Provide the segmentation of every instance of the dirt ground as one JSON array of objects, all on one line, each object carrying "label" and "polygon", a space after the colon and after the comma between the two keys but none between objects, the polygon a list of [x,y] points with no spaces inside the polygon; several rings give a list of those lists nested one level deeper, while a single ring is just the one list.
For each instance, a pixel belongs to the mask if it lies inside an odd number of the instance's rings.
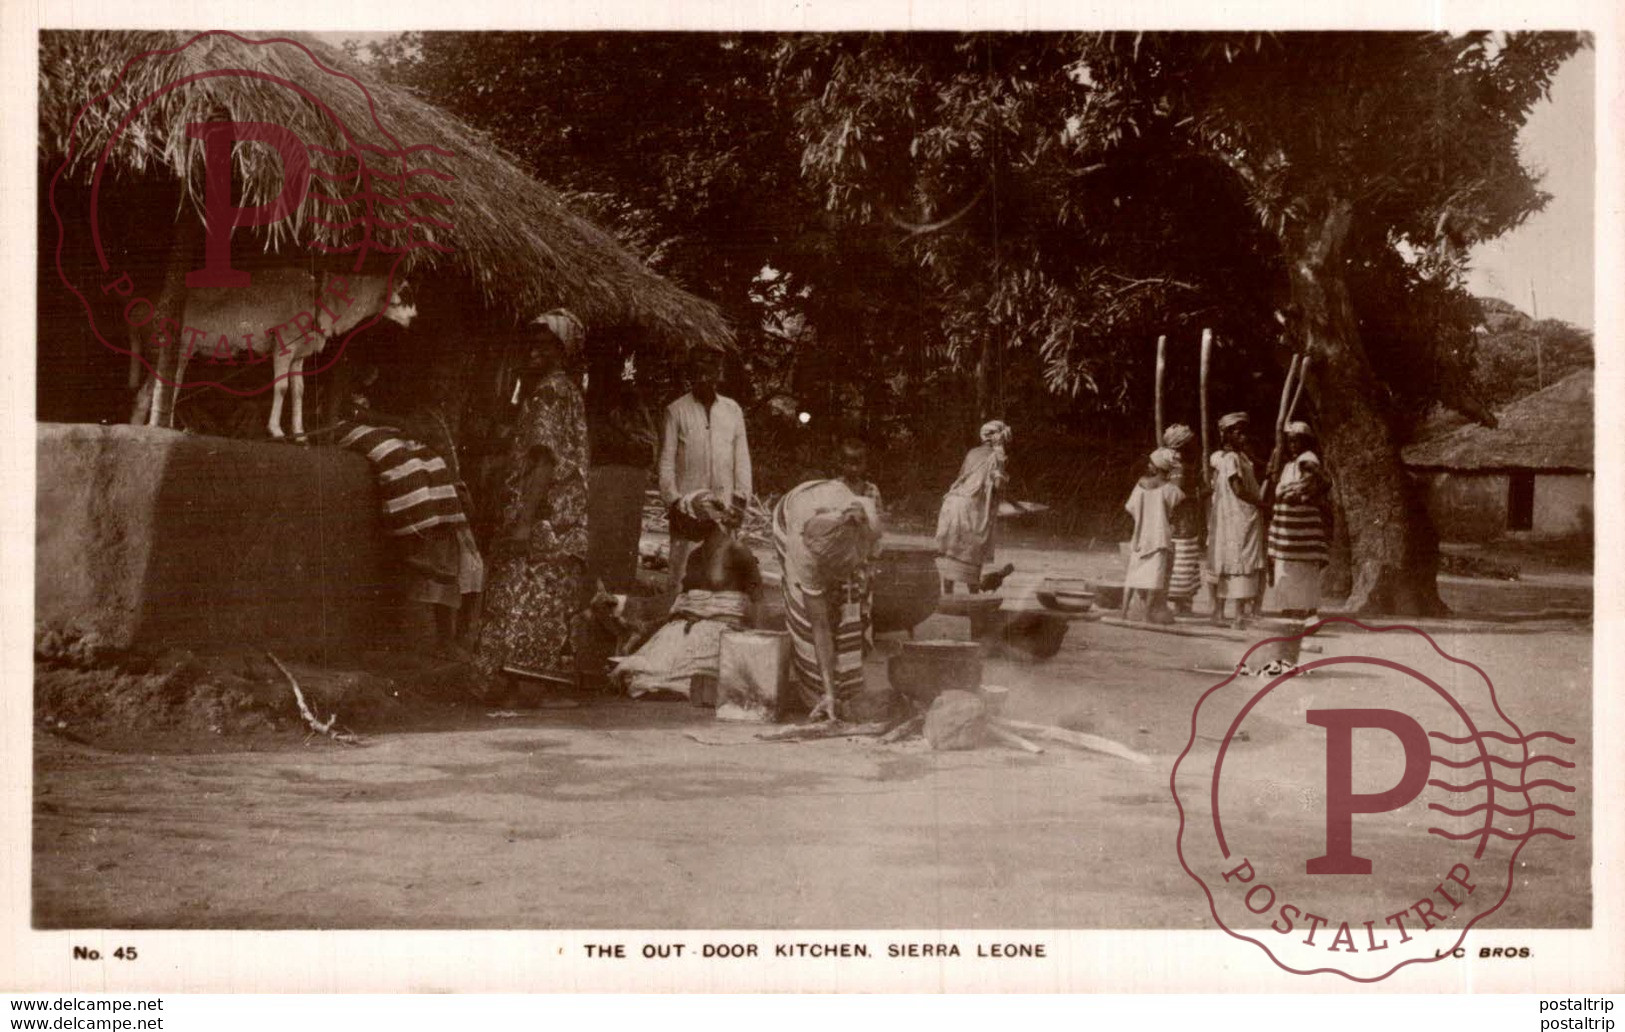
[{"label": "dirt ground", "polygon": [[[1168,786],[1173,761],[1186,742],[1193,703],[1244,653],[1244,644],[1077,622],[1057,657],[1042,664],[990,659],[984,682],[1010,688],[1007,716],[1085,729],[1151,756],[1146,766],[1052,744],[1040,756],[998,747],[940,753],[918,740],[888,746],[864,738],[776,744],[755,739],[761,727],[720,723],[689,704],[604,700],[578,708],[493,716],[483,708],[406,695],[356,748],[265,726],[228,734],[134,731],[53,721],[35,727],[33,920],[39,928],[1211,928],[1205,899],[1174,856],[1178,817]],[[1503,709],[1524,725],[1556,728],[1575,738],[1573,842],[1537,839],[1525,849],[1513,898],[1484,928],[1590,926],[1591,626],[1589,575],[1535,570],[1516,583],[1445,578],[1442,587],[1460,618],[1427,624],[1444,650],[1472,659],[1494,676]],[[1115,555],[1014,549],[1004,553],[1020,570],[1082,575],[1110,571]],[[1318,769],[1282,754],[1272,792],[1313,793]],[[937,615],[917,630],[921,637],[964,637],[964,622]],[[1028,605],[1038,577],[1021,572],[1007,584],[1012,606]],[[1404,846],[1395,846],[1395,862],[1376,871],[1381,886],[1404,884]],[[1324,819],[1308,807],[1281,815],[1296,833]],[[883,639],[868,676],[883,680],[885,656],[897,643]],[[1272,739],[1266,725],[1255,729],[1259,749]]]}]

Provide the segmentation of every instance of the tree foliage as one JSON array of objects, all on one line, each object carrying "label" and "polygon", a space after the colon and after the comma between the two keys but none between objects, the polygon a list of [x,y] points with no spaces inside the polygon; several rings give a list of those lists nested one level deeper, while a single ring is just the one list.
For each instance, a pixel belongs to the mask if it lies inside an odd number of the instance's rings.
[{"label": "tree foliage", "polygon": [[[1267,411],[1290,353],[1308,347],[1320,358],[1309,391],[1349,498],[1369,508],[1349,520],[1366,592],[1399,598],[1381,570],[1418,569],[1431,590],[1425,517],[1405,501],[1396,444],[1436,398],[1477,419],[1489,413],[1472,371],[1477,305],[1461,286],[1469,248],[1516,226],[1547,200],[1517,154],[1517,134],[1559,65],[1584,42],[1574,34],[1310,33],[882,33],[798,35],[594,34],[410,35],[376,52],[391,74],[493,133],[540,175],[577,193],[680,283],[718,299],[739,321],[760,367],[827,410],[899,415],[917,431],[954,404],[992,416],[1044,389],[1071,410],[1146,416],[1155,337],[1182,341],[1174,383],[1194,382],[1191,346],[1204,326],[1217,332],[1220,403]],[[801,327],[793,337],[761,330],[767,312]]]},{"label": "tree foliage", "polygon": [[1536,320],[1500,299],[1480,298],[1484,318],[1474,346],[1474,380],[1486,403],[1496,411],[1517,400],[1576,372],[1594,367],[1594,346],[1591,332],[1558,319]]}]

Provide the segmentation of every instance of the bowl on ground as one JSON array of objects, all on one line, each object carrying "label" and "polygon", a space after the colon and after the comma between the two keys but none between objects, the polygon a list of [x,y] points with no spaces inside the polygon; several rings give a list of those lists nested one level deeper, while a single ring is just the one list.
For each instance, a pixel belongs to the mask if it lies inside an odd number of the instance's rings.
[{"label": "bowl on ground", "polygon": [[1096,602],[1096,593],[1090,589],[1089,582],[1082,579],[1064,578],[1044,578],[1036,594],[1041,604],[1049,609],[1070,612],[1088,612]]}]

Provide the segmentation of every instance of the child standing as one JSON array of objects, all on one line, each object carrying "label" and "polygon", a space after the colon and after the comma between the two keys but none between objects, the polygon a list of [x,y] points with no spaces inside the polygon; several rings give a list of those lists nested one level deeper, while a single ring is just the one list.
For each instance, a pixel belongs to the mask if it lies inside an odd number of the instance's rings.
[{"label": "child standing", "polygon": [[1165,430],[1163,446],[1175,452],[1177,461],[1169,480],[1184,493],[1184,500],[1176,506],[1171,517],[1173,544],[1172,570],[1169,581],[1169,601],[1176,614],[1191,614],[1195,597],[1202,586],[1203,544],[1201,540],[1204,524],[1202,515],[1205,502],[1200,458],[1191,448],[1195,435],[1187,425],[1175,424]]},{"label": "child standing", "polygon": [[1173,449],[1160,448],[1151,453],[1143,473],[1124,507],[1136,523],[1130,549],[1128,569],[1124,584],[1126,612],[1135,600],[1144,600],[1146,618],[1149,622],[1172,623],[1166,604],[1174,547],[1172,517],[1175,509],[1184,499],[1184,492],[1170,480],[1179,461]]}]

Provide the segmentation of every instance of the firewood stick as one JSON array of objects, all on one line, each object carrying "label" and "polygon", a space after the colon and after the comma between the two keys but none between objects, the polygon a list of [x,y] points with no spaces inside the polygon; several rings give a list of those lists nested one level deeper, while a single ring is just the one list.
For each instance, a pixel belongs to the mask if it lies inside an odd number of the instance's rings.
[{"label": "firewood stick", "polygon": [[1112,740],[1089,734],[1052,726],[1013,720],[1003,720],[1002,725],[1009,729],[1031,735],[1036,738],[1046,739],[1142,764],[1150,764],[1151,758]]},{"label": "firewood stick", "polygon": [[876,737],[885,732],[890,726],[885,722],[854,724],[836,721],[831,723],[795,725],[757,735],[758,740],[773,742],[780,741],[797,741],[844,737]]},{"label": "firewood stick", "polygon": [[920,732],[923,727],[924,715],[917,715],[908,719],[883,735],[879,740],[883,743],[890,744],[909,737]]},{"label": "firewood stick", "polygon": [[1154,409],[1155,433],[1154,448],[1162,447],[1164,423],[1163,389],[1166,361],[1166,349],[1167,339],[1166,335],[1159,335],[1157,343],[1155,374]]},{"label": "firewood stick", "polygon": [[1001,743],[1015,747],[1032,754],[1040,754],[1044,752],[1043,748],[1024,738],[1014,732],[989,721],[987,728],[990,734]]},{"label": "firewood stick", "polygon": [[345,744],[359,744],[360,739],[356,735],[333,729],[337,718],[336,712],[324,723],[319,721],[309,708],[297,680],[291,672],[274,654],[267,650],[265,654],[290,683],[301,715],[313,732],[323,734]]},{"label": "firewood stick", "polygon": [[1204,483],[1210,482],[1210,456],[1208,384],[1213,337],[1210,329],[1204,328],[1202,332],[1199,373],[1200,389],[1200,427],[1202,478]]}]

